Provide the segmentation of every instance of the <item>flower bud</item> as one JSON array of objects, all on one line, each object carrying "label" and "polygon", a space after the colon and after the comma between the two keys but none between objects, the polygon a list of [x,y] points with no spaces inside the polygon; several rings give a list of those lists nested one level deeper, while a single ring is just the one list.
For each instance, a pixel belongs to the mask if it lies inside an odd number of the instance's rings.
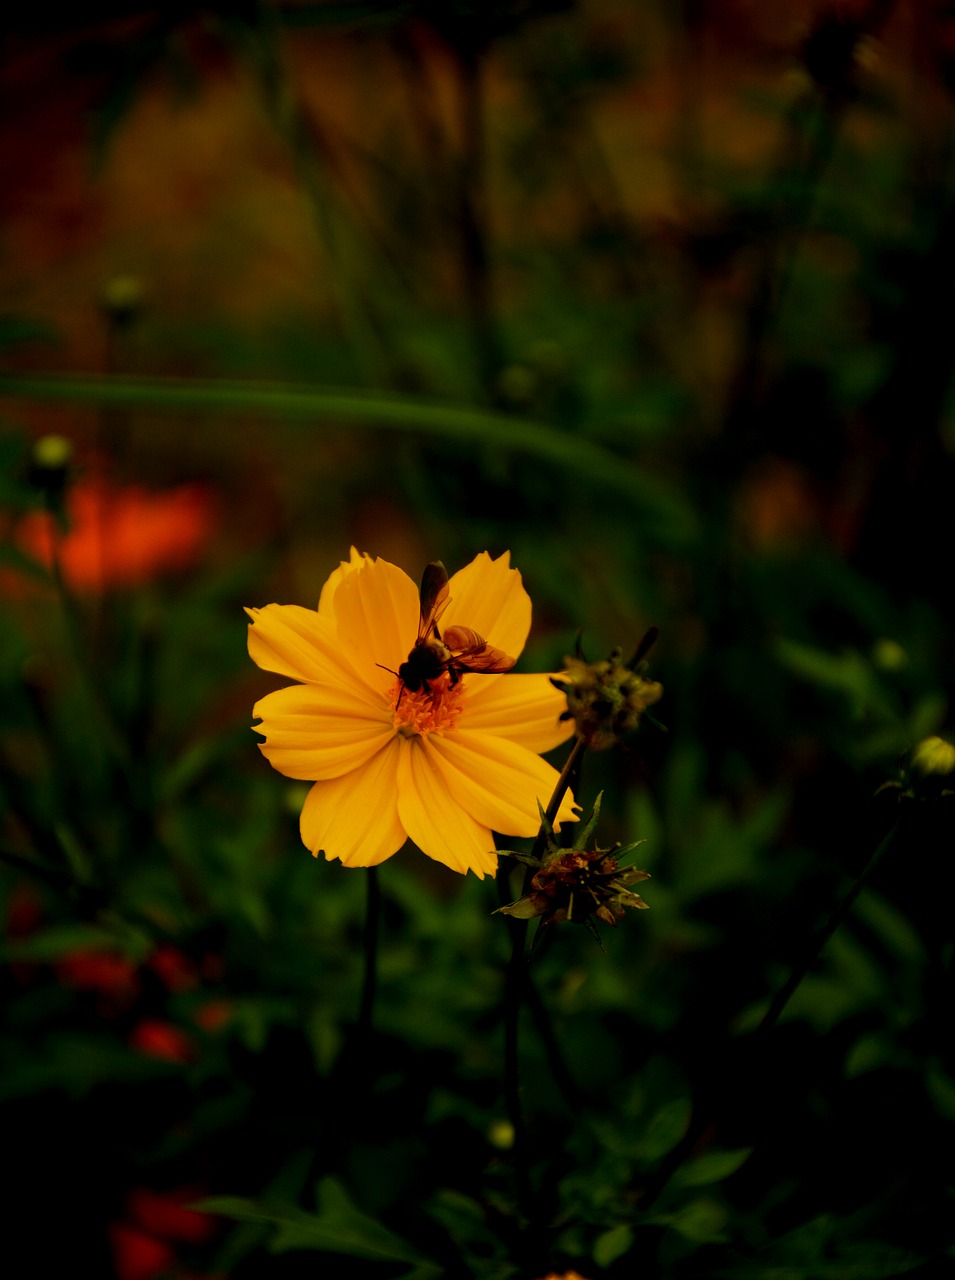
[{"label": "flower bud", "polygon": [[106,282],[101,295],[102,308],[109,320],[118,327],[127,328],[136,320],[143,308],[145,296],[144,284],[138,277],[131,275],[116,275]]},{"label": "flower bud", "polygon": [[72,444],[67,438],[59,435],[48,435],[40,438],[34,444],[29,465],[29,483],[40,490],[51,504],[58,505],[66,488],[72,454]]},{"label": "flower bud", "polygon": [[568,710],[562,718],[574,718],[578,734],[592,750],[606,750],[637,727],[644,712],[659,700],[663,692],[662,684],[648,680],[622,661],[620,649],[614,649],[609,658],[591,664],[579,657],[565,657],[565,670],[551,681],[567,695]]},{"label": "flower bud", "polygon": [[938,736],[931,736],[919,742],[911,752],[907,762],[900,762],[900,780],[884,782],[877,793],[894,793],[898,799],[928,801],[944,800],[950,803],[955,796],[955,746]]},{"label": "flower bud", "polygon": [[936,735],[923,740],[914,748],[911,758],[911,771],[924,777],[951,774],[955,771],[955,746]]}]

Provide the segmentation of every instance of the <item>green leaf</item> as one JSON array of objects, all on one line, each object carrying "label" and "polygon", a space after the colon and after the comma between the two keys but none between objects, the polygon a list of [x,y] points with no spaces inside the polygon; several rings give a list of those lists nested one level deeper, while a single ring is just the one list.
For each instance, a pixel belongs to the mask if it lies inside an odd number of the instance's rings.
[{"label": "green leaf", "polygon": [[883,1066],[891,1060],[893,1048],[888,1038],[877,1033],[861,1035],[846,1055],[843,1070],[847,1079],[852,1079],[869,1071]]},{"label": "green leaf", "polygon": [[41,564],[21,551],[15,545],[8,543],[0,543],[0,565],[10,569],[15,572],[46,584],[52,584],[53,580],[50,571]]},{"label": "green leaf", "polygon": [[477,1201],[448,1188],[440,1189],[427,1207],[427,1211],[443,1228],[459,1248],[463,1248],[472,1256],[479,1254],[482,1259],[481,1280],[506,1280],[520,1270],[508,1257],[508,1247],[501,1234],[488,1219],[487,1208]]},{"label": "green leaf", "polygon": [[326,1177],[317,1188],[318,1212],[310,1213],[290,1205],[271,1205],[237,1197],[216,1197],[202,1201],[195,1208],[239,1220],[270,1224],[276,1229],[270,1246],[273,1252],[304,1250],[336,1253],[375,1261],[407,1263],[414,1269],[406,1277],[421,1280],[440,1274],[440,1268],[422,1255],[408,1242],[356,1207],[335,1179]]},{"label": "green leaf", "polygon": [[578,829],[572,848],[579,851],[588,847],[587,843],[594,832],[598,824],[603,791],[596,798],[590,815],[585,824]]},{"label": "green leaf", "polygon": [[679,1142],[686,1130],[690,1120],[690,1100],[684,1097],[676,1099],[664,1105],[655,1113],[637,1147],[637,1152],[643,1160],[652,1163],[662,1158]]},{"label": "green leaf", "polygon": [[696,515],[684,497],[658,477],[594,441],[521,416],[406,395],[374,393],[349,389],[174,379],[148,379],[131,376],[91,377],[64,375],[7,375],[0,378],[0,393],[20,399],[50,400],[107,407],[260,414],[312,423],[319,420],[411,433],[527,455],[561,469],[604,492],[629,500],[671,546],[692,542],[698,534]]},{"label": "green leaf", "polygon": [[939,732],[943,726],[948,707],[947,699],[942,693],[933,691],[925,694],[914,705],[909,717],[907,729],[912,741],[917,742],[923,738]]},{"label": "green leaf", "polygon": [[598,1267],[604,1268],[610,1265],[618,1258],[624,1255],[631,1248],[633,1241],[633,1230],[629,1225],[621,1224],[601,1234],[595,1242],[593,1250],[593,1258]]},{"label": "green leaf", "polygon": [[122,946],[117,936],[101,928],[80,924],[68,924],[49,928],[26,939],[6,944],[2,950],[3,958],[12,961],[43,962],[53,962],[74,951],[115,951]]},{"label": "green leaf", "polygon": [[107,1040],[98,1035],[50,1034],[44,1038],[34,1051],[24,1053],[17,1047],[0,1046],[5,1060],[0,1082],[0,1100],[35,1096],[49,1090],[63,1090],[72,1098],[83,1098],[93,1087],[117,1083],[139,1085],[183,1072],[181,1064],[133,1051],[124,1044]]},{"label": "green leaf", "polygon": [[925,1075],[927,1089],[940,1115],[950,1122],[955,1120],[955,1081],[945,1071],[937,1060],[929,1063]]},{"label": "green leaf", "polygon": [[539,869],[541,865],[540,860],[529,853],[520,851],[506,850],[501,849],[497,851],[498,855],[510,857],[522,863],[535,869]]},{"label": "green leaf", "polygon": [[707,1185],[719,1182],[736,1172],[751,1154],[752,1147],[727,1151],[709,1152],[689,1161],[676,1171],[671,1180],[671,1187],[690,1187]]},{"label": "green leaf", "polygon": [[[613,855],[619,866],[623,866],[623,860],[628,857],[638,848],[648,842],[644,839],[640,839],[623,846],[615,852]],[[649,873],[645,873],[645,878],[650,878]]]},{"label": "green leaf", "polygon": [[711,1199],[701,1198],[694,1201],[675,1213],[648,1215],[646,1221],[671,1227],[686,1239],[698,1244],[711,1243],[723,1243],[729,1238],[726,1232],[727,1212],[721,1205]]},{"label": "green leaf", "polygon": [[816,685],[842,694],[849,700],[853,716],[858,717],[874,712],[884,719],[894,719],[893,712],[869,662],[862,654],[854,650],[846,650],[838,654],[830,653],[799,642],[783,639],[775,645],[778,659],[795,674]]},{"label": "green leaf", "polygon": [[531,919],[541,915],[542,911],[529,896],[518,900],[514,903],[497,908],[495,913],[501,913],[519,919]]},{"label": "green leaf", "polygon": [[854,913],[863,919],[880,937],[890,951],[900,960],[921,963],[925,956],[925,949],[920,936],[907,917],[884,898],[867,887],[859,895],[853,908]]},{"label": "green leaf", "polygon": [[66,857],[73,874],[80,884],[89,884],[92,878],[92,865],[90,857],[83,848],[76,834],[68,824],[62,821],[54,823],[54,833]]},{"label": "green leaf", "polygon": [[277,1207],[273,1209],[267,1206],[245,1198],[233,1196],[219,1196],[206,1198],[191,1204],[191,1208],[199,1212],[219,1215],[241,1221],[272,1223],[283,1220],[286,1211]]},{"label": "green leaf", "polygon": [[548,817],[544,807],[538,798],[537,804],[541,825],[545,833],[550,836],[554,835],[553,825],[551,821]]}]

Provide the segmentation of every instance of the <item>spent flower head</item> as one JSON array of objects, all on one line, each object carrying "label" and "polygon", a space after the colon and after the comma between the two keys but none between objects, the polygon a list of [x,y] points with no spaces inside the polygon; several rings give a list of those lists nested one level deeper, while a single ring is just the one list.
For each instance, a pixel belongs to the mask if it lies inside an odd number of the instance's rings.
[{"label": "spent flower head", "polygon": [[535,869],[529,892],[513,903],[497,909],[502,913],[520,919],[541,918],[541,925],[564,922],[591,922],[594,917],[612,926],[624,915],[626,908],[646,909],[649,905],[631,889],[632,885],[649,878],[649,873],[633,867],[622,867],[619,862],[645,841],[637,841],[623,847],[617,844],[607,848],[587,847],[596,830],[602,796],[598,796],[589,819],[579,832],[571,848],[561,847],[556,843],[551,825],[541,810],[541,820],[545,835],[545,848],[541,858],[515,851],[501,851]]},{"label": "spent flower head", "polygon": [[662,684],[645,678],[643,657],[658,634],[654,628],[647,634],[631,661],[624,662],[619,648],[613,650],[607,659],[589,663],[580,655],[564,657],[564,671],[553,678],[554,685],[566,694],[567,702],[565,718],[574,720],[578,734],[591,750],[607,750],[637,727],[644,712],[659,700],[663,692]]}]

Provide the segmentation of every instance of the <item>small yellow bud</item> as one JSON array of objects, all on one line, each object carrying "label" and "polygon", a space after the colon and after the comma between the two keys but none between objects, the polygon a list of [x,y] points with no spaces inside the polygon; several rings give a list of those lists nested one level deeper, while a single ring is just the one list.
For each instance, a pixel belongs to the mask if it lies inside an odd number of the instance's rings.
[{"label": "small yellow bud", "polygon": [[874,643],[872,650],[872,661],[876,666],[885,671],[899,671],[908,664],[908,655],[903,647],[896,641],[889,638],[881,638]]},{"label": "small yellow bud", "polygon": [[145,292],[141,279],[132,275],[119,275],[110,279],[104,286],[101,297],[102,308],[110,318],[118,324],[129,324],[141,310],[144,304]]},{"label": "small yellow bud", "polygon": [[942,775],[955,772],[955,746],[936,735],[925,739],[916,746],[912,753],[911,768],[922,775]]},{"label": "small yellow bud", "polygon": [[33,451],[33,465],[39,468],[50,469],[66,468],[72,456],[72,443],[65,437],[58,435],[47,435],[36,441]]},{"label": "small yellow bud", "polygon": [[30,483],[45,496],[47,503],[62,514],[62,504],[69,477],[72,444],[65,436],[47,435],[35,441],[29,460],[28,477]]},{"label": "small yellow bud", "polygon": [[507,1120],[500,1119],[493,1122],[489,1127],[487,1137],[490,1144],[499,1150],[505,1151],[513,1148],[515,1137],[514,1126]]}]

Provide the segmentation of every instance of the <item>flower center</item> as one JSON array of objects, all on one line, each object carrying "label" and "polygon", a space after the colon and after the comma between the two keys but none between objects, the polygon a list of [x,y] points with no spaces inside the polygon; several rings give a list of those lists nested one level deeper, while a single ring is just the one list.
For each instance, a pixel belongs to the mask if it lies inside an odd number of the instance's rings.
[{"label": "flower center", "polygon": [[424,737],[433,732],[441,734],[455,728],[465,702],[464,682],[459,680],[452,686],[447,672],[442,672],[437,678],[428,681],[430,692],[424,688],[414,692],[397,680],[388,694],[396,703],[393,719],[394,728],[405,737],[420,736]]}]

